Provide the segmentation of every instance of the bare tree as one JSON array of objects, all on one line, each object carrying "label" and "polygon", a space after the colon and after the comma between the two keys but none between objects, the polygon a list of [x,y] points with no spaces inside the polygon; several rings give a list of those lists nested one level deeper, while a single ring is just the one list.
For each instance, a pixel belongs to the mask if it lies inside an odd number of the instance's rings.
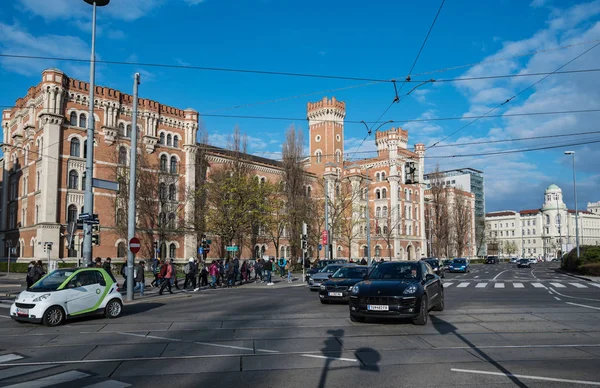
[{"label": "bare tree", "polygon": [[453,231],[452,235],[456,249],[456,255],[462,258],[466,247],[470,239],[471,231],[471,224],[472,220],[471,215],[471,209],[466,198],[463,198],[464,193],[462,191],[454,190],[454,197],[452,213],[452,227]]},{"label": "bare tree", "polygon": [[450,213],[448,207],[448,191],[443,187],[444,177],[437,165],[433,173],[429,174],[431,187],[430,189],[431,197],[430,216],[433,221],[431,227],[432,247],[436,257],[449,257],[450,229]]},{"label": "bare tree", "polygon": [[285,194],[282,190],[281,181],[273,184],[267,182],[265,188],[264,194],[266,199],[266,213],[260,229],[263,231],[267,239],[271,241],[275,247],[275,251],[279,254],[281,240],[285,235],[288,218],[286,213]]},{"label": "bare tree", "polygon": [[486,233],[487,225],[484,218],[479,217],[475,219],[476,227],[476,243],[477,251],[476,255],[481,257],[484,245],[486,244]]},{"label": "bare tree", "polygon": [[[392,260],[395,237],[402,233],[402,228],[404,224],[402,213],[398,214],[398,209],[383,210],[382,208],[381,217],[377,218],[376,232],[376,236],[380,238],[385,242],[387,247],[389,260]],[[397,215],[397,217],[393,217],[393,213]]]}]

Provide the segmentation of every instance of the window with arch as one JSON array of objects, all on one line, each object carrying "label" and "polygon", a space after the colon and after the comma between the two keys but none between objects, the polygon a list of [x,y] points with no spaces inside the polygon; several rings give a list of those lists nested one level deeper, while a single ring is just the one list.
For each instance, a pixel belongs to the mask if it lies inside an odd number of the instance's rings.
[{"label": "window with arch", "polygon": [[166,191],[166,187],[165,183],[160,183],[159,186],[159,199],[161,200],[165,200],[167,197]]},{"label": "window with arch", "polygon": [[404,194],[405,200],[408,200],[409,198],[408,193],[408,189],[404,189]]},{"label": "window with arch", "polygon": [[312,193],[312,189],[311,186],[307,186],[307,197],[310,198],[311,198]]},{"label": "window with arch", "polygon": [[165,141],[167,141],[166,145],[169,146],[173,145],[172,144],[172,137],[169,133],[167,136],[167,140]]},{"label": "window with arch", "polygon": [[381,199],[381,191],[378,189],[376,189],[375,194],[375,198],[377,199]]},{"label": "window with arch", "polygon": [[80,152],[80,142],[78,138],[73,138],[70,143],[70,156],[80,157],[81,153]]},{"label": "window with arch", "polygon": [[387,198],[387,189],[383,188],[382,191],[382,198],[385,199]]},{"label": "window with arch", "polygon": [[377,235],[381,235],[381,226],[377,225],[376,228],[376,233]]},{"label": "window with arch", "polygon": [[168,226],[170,229],[174,229],[176,225],[175,226],[175,222],[176,218],[174,213],[169,213],[168,222]]},{"label": "window with arch", "polygon": [[408,210],[408,218],[411,219],[412,219],[412,207],[409,207]]},{"label": "window with arch", "polygon": [[77,126],[77,116],[76,112],[71,112],[69,121],[69,125],[72,126]]},{"label": "window with arch", "polygon": [[119,146],[118,157],[118,164],[121,165],[126,165],[127,163],[127,151],[125,147],[121,146],[120,148]]},{"label": "window with arch", "polygon": [[84,140],[83,147],[83,158],[86,158],[87,156],[87,140],[88,139]]},{"label": "window with arch", "polygon": [[408,228],[408,235],[412,235],[412,225],[409,225]]},{"label": "window with arch", "polygon": [[117,245],[117,257],[121,258],[126,256],[125,242],[119,242]]},{"label": "window with arch", "polygon": [[261,185],[263,185],[267,182],[266,181],[265,177],[261,177],[260,182]]},{"label": "window with arch", "polygon": [[380,257],[381,253],[381,248],[380,246],[376,246],[375,249],[375,257]]},{"label": "window with arch", "polygon": [[160,160],[160,170],[164,172],[168,171],[167,170],[167,156],[165,155],[161,155]]},{"label": "window with arch", "polygon": [[75,222],[77,220],[77,216],[78,212],[77,206],[72,204],[73,205],[69,205],[67,211],[67,223]]},{"label": "window with arch", "polygon": [[340,186],[338,185],[336,185],[335,190],[336,196],[338,196],[339,198],[340,194]]},{"label": "window with arch", "polygon": [[320,164],[322,161],[322,152],[320,151],[318,151],[315,153],[316,157],[316,164]]},{"label": "window with arch", "polygon": [[341,161],[341,151],[337,150],[336,153],[336,163],[340,163]]},{"label": "window with arch", "polygon": [[125,137],[131,137],[132,126],[129,123],[126,128],[127,128]]},{"label": "window with arch", "polygon": [[376,218],[380,218],[381,216],[381,207],[377,207],[376,210]]},{"label": "window with arch", "polygon": [[160,212],[159,215],[159,226],[164,227],[166,226],[166,214],[164,212]]},{"label": "window with arch", "polygon": [[385,224],[383,227],[383,233],[384,235],[388,235],[388,228]]},{"label": "window with arch", "polygon": [[175,258],[176,256],[176,245],[173,243],[171,243],[169,247],[169,257],[171,258]]},{"label": "window with arch", "polygon": [[78,180],[79,176],[76,170],[72,170],[69,172],[68,179],[68,189],[72,189],[77,190],[78,188]]},{"label": "window with arch", "polygon": [[382,172],[381,175],[381,180],[384,181],[386,180],[386,176],[385,172]]},{"label": "window with arch", "polygon": [[549,215],[545,215],[546,219],[546,224],[549,225],[550,225],[550,217]]},{"label": "window with arch", "polygon": [[159,144],[164,145],[165,143],[165,136],[164,132],[161,132],[159,136]]},{"label": "window with arch", "polygon": [[87,126],[87,119],[85,114],[81,113],[79,117],[79,127],[82,128],[86,128]]},{"label": "window with arch", "polygon": [[41,174],[38,170],[37,174],[36,183],[36,191],[38,191],[40,190],[41,180]]},{"label": "window with arch", "polygon": [[82,182],[81,186],[82,186],[81,190],[85,190],[86,184],[86,173],[85,171],[82,175]]},{"label": "window with arch", "polygon": [[175,184],[171,184],[169,187],[169,200],[171,201],[175,201],[176,199],[176,188]]},{"label": "window with arch", "polygon": [[361,200],[365,200],[366,199],[367,189],[362,189],[364,190],[361,190],[360,194],[360,198]]},{"label": "window with arch", "polygon": [[381,177],[380,173],[376,173],[376,181],[379,182],[381,181]]},{"label": "window with arch", "polygon": [[173,138],[173,147],[178,147],[179,145],[179,138],[176,134]]},{"label": "window with arch", "polygon": [[118,132],[120,136],[126,136],[125,127],[123,123],[119,123],[118,128]]},{"label": "window with arch", "polygon": [[287,257],[285,256],[286,250],[284,246],[283,245],[280,249],[280,257]]},{"label": "window with arch", "polygon": [[170,160],[170,172],[174,174],[175,173],[177,173],[177,160],[175,156],[172,156]]},{"label": "window with arch", "polygon": [[367,246],[363,246],[363,256],[366,256],[364,257],[368,256],[368,248]]},{"label": "window with arch", "polygon": [[382,211],[382,215],[383,217],[387,217],[388,215],[388,208],[387,206],[383,206]]},{"label": "window with arch", "polygon": [[34,220],[36,224],[39,222],[39,205],[36,205],[35,210],[35,220]]}]

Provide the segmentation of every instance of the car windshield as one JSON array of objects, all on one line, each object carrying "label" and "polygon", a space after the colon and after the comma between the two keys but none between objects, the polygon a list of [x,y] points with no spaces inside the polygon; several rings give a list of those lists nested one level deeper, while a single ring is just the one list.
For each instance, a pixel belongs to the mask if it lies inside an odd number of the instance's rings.
[{"label": "car windshield", "polygon": [[464,259],[456,259],[452,262],[455,264],[462,265],[466,264],[466,260]]},{"label": "car windshield", "polygon": [[430,264],[430,266],[434,267],[438,267],[439,265],[439,261],[437,260],[426,260],[426,262]]},{"label": "car windshield", "polygon": [[332,278],[351,278],[362,279],[367,273],[367,268],[355,267],[341,267],[343,268],[339,268],[333,275]]},{"label": "car windshield", "polygon": [[332,264],[328,265],[319,271],[324,273],[329,272],[335,272],[342,266],[340,265],[330,265]]},{"label": "car windshield", "polygon": [[530,260],[528,259],[520,259],[522,260],[518,260],[523,263],[526,263]]},{"label": "car windshield", "polygon": [[374,269],[368,279],[381,280],[387,280],[410,279],[417,279],[419,275],[419,265],[416,263],[386,263],[378,266]]},{"label": "car windshield", "polygon": [[30,291],[54,291],[70,276],[74,273],[74,270],[69,270],[62,269],[54,271],[29,288]]}]

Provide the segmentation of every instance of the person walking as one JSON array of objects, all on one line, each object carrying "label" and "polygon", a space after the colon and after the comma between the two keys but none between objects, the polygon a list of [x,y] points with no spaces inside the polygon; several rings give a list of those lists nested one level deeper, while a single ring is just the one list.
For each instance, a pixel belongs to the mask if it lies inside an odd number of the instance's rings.
[{"label": "person walking", "polygon": [[183,287],[184,290],[187,289],[188,283],[192,286],[193,289],[196,289],[196,285],[197,267],[194,258],[190,257],[184,269],[186,276]]},{"label": "person walking", "polygon": [[103,268],[102,260],[101,257],[96,257],[94,266],[97,268]]},{"label": "person walking", "polygon": [[203,266],[202,264],[202,269],[199,276],[199,283],[200,287],[204,287],[208,285],[208,274],[209,276],[208,268],[206,264],[204,264]]},{"label": "person walking", "polygon": [[225,282],[226,273],[225,269],[225,265],[223,261],[224,260],[219,260],[218,263],[218,285],[220,286],[224,284]]},{"label": "person walking", "polygon": [[31,261],[28,266],[28,268],[26,276],[26,281],[27,287],[25,288],[29,289],[34,283],[33,284],[33,279],[35,275],[35,261]]},{"label": "person walking", "polygon": [[213,260],[211,266],[210,266],[208,271],[211,278],[211,280],[210,287],[214,289],[215,287],[216,289],[217,280],[218,274],[219,276],[219,271],[217,263]]},{"label": "person walking", "polygon": [[244,261],[241,266],[240,273],[241,271],[241,276],[240,285],[244,283],[245,281],[247,284],[248,280],[248,273],[249,269],[247,265],[247,261]]},{"label": "person walking", "polygon": [[41,260],[39,260],[34,264],[34,269],[32,275],[32,285],[39,281],[46,273],[43,267],[43,264]]},{"label": "person walking", "polygon": [[102,266],[102,267],[109,275],[114,282],[116,282],[116,278],[114,276],[112,272],[111,258],[109,257],[107,257],[105,261]]},{"label": "person walking", "polygon": [[287,281],[288,283],[292,283],[292,268],[291,261],[288,261],[286,265],[287,275]]},{"label": "person walking", "polygon": [[267,285],[272,285],[275,283],[272,283],[272,272],[274,264],[274,259],[270,259],[265,263],[264,268],[266,272],[266,277]]},{"label": "person walking", "polygon": [[158,259],[154,262],[152,270],[154,277],[154,278],[150,285],[152,287],[159,287],[160,285],[160,281],[159,276],[161,265],[160,259]]},{"label": "person walking", "polygon": [[286,263],[286,259],[283,257],[281,257],[278,262],[279,272],[280,272],[280,276],[283,280],[284,276]]},{"label": "person walking", "polygon": [[140,296],[144,296],[145,282],[145,278],[144,269],[145,263],[142,259],[134,268],[134,274],[135,286],[133,289],[133,293],[135,293],[138,289],[140,292]]},{"label": "person walking", "polygon": [[254,279],[255,281],[259,279],[259,277],[262,284],[263,280],[263,273],[262,275],[263,260],[261,259],[257,259],[255,265],[254,264],[255,271],[255,275]]},{"label": "person walking", "polygon": [[159,276],[161,280],[161,284],[159,292],[159,295],[162,295],[165,288],[169,288],[169,293],[173,294],[171,284],[172,278],[174,275],[173,266],[170,262],[165,261],[161,268]]}]

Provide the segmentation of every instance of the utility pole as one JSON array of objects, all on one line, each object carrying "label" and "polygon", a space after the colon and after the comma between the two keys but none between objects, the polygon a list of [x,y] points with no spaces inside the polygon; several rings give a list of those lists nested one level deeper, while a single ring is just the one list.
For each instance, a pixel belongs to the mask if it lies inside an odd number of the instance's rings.
[{"label": "utility pole", "polygon": [[[133,104],[131,141],[130,154],[130,172],[128,214],[128,240],[130,241],[135,237],[136,227],[136,189],[137,181],[136,177],[137,147],[137,124],[138,102],[138,86],[140,83],[140,74],[136,72],[134,76],[133,93]],[[134,264],[135,254],[128,248],[127,267],[127,300],[133,300],[134,275]]]},{"label": "utility pole", "polygon": [[324,259],[329,259],[330,257],[329,249],[330,247],[330,241],[329,218],[329,193],[328,195],[329,187],[329,183],[327,179],[325,177],[325,228],[327,239],[327,243],[325,246],[325,252]]},{"label": "utility pole", "polygon": [[308,241],[307,240],[307,224],[303,221],[302,228],[302,237],[301,241],[302,253],[302,280],[304,283],[305,279],[305,265]]},{"label": "utility pole", "polygon": [[11,274],[10,273],[10,266],[11,254],[12,244],[12,240],[7,240],[8,250],[8,256],[7,271],[7,275]]},{"label": "utility pole", "polygon": [[371,234],[370,221],[369,198],[369,187],[370,183],[369,174],[369,168],[367,165],[366,170],[366,188],[367,188],[365,197],[366,199],[366,216],[367,224],[366,222],[367,244],[367,258],[368,266],[371,266]]}]

